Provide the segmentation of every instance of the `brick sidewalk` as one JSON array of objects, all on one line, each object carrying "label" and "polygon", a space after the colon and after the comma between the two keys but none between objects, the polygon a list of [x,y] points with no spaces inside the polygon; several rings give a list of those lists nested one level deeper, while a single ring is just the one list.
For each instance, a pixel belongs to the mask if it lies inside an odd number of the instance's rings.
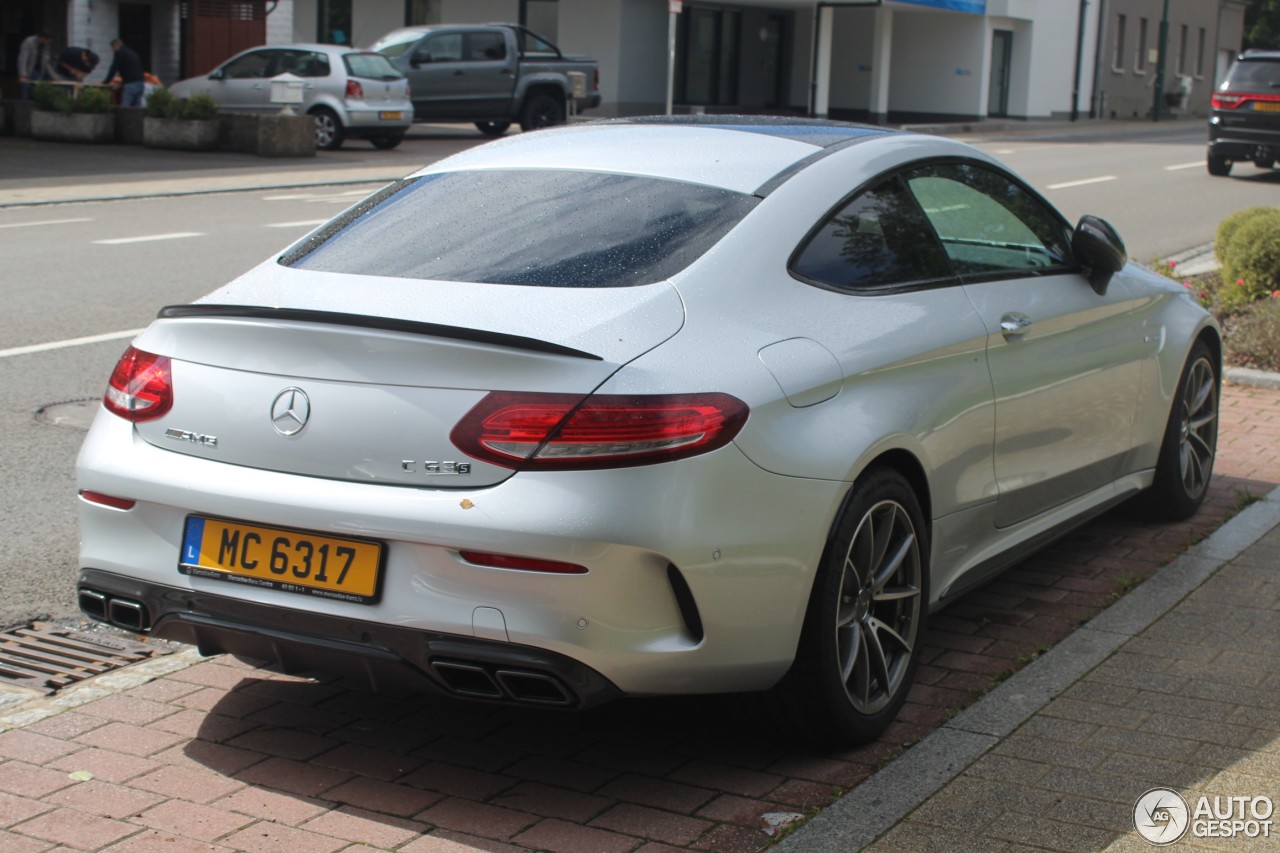
[{"label": "brick sidewalk", "polygon": [[[916,687],[898,723],[876,745],[817,755],[796,752],[728,722],[726,699],[627,701],[580,715],[416,699],[392,699],[325,683],[260,672],[228,658],[211,659],[112,696],[72,688],[54,702],[67,709],[0,734],[0,853],[52,850],[59,845],[83,850],[410,851],[520,850],[581,851],[756,851],[770,842],[769,828],[823,806],[866,779],[880,765],[1215,528],[1251,495],[1260,496],[1280,482],[1280,392],[1228,386],[1222,397],[1223,435],[1209,502],[1196,518],[1178,525],[1151,524],[1121,510],[1110,513],[957,603],[934,620]],[[30,704],[23,720],[36,719],[49,702]]]}]

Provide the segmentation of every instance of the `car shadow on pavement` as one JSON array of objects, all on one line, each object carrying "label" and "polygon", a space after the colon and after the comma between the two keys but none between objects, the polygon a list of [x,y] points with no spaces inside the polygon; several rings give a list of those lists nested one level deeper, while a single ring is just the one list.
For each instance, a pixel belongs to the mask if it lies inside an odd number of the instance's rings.
[{"label": "car shadow on pavement", "polygon": [[778,827],[801,819],[864,781],[879,767],[1077,628],[1276,484],[1266,480],[1217,476],[1204,507],[1193,519],[1177,524],[1150,522],[1132,506],[1122,506],[1079,529],[932,617],[917,678],[900,717],[876,743],[854,749],[813,750],[756,727],[738,712],[736,697],[625,700],[582,713],[470,703],[445,698],[379,696],[342,680],[314,680],[270,673],[223,655],[175,675],[193,688],[177,702],[207,712],[183,751],[187,759],[245,787],[234,794],[237,809],[298,826],[339,819],[375,825],[382,834],[436,834],[486,849],[534,848],[562,849],[630,849],[644,839],[696,849],[755,850],[767,846]]}]

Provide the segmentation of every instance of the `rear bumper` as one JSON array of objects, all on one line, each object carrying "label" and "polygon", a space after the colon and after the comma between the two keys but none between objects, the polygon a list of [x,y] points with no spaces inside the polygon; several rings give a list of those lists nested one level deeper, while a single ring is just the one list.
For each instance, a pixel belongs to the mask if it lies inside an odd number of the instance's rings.
[{"label": "rear bumper", "polygon": [[[408,102],[398,104],[389,104],[379,108],[367,107],[355,107],[348,105],[346,112],[346,125],[344,129],[347,136],[357,138],[402,134],[407,131],[412,124],[414,117],[412,104]],[[400,118],[384,118],[389,113],[399,114]]]},{"label": "rear bumper", "polygon": [[1224,126],[1218,118],[1210,120],[1209,129],[1208,155],[1212,157],[1222,157],[1235,161],[1274,160],[1280,159],[1280,132],[1264,129],[1235,126]]},{"label": "rear bumper", "polygon": [[398,688],[417,692],[485,700],[583,709],[615,699],[621,693],[609,680],[575,660],[544,650],[284,608],[156,584],[86,567],[79,575],[78,597],[82,611],[91,618],[154,637],[195,645],[203,655],[228,654],[263,661],[269,668],[286,673],[337,673],[365,682],[375,691]]}]

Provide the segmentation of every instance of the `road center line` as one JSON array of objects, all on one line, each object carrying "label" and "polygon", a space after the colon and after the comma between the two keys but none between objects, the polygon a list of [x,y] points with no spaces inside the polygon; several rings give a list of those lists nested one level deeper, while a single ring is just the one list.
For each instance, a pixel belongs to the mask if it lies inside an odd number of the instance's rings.
[{"label": "road center line", "polygon": [[1203,168],[1206,163],[1202,160],[1193,162],[1174,165],[1164,167],[1164,170],[1171,171],[1195,168]]},{"label": "road center line", "polygon": [[94,220],[91,218],[67,218],[69,219],[48,220],[16,223],[0,224],[0,228],[14,228],[44,226],[51,225],[90,222]]},{"label": "road center line", "polygon": [[100,245],[117,245],[193,237],[204,236],[202,232],[173,232],[173,233],[150,235],[125,238],[118,238],[91,241]]},{"label": "road center line", "polygon": [[127,330],[45,343],[0,350],[0,358],[36,353],[133,337],[141,333],[144,329]]},{"label": "road center line", "polygon": [[1107,182],[1117,180],[1119,176],[1111,175],[1047,185],[1047,189],[1054,190]]},{"label": "road center line", "polygon": [[317,220],[299,221],[275,223],[270,223],[265,227],[276,228],[310,227],[314,227],[323,224],[329,220],[325,219],[319,219]]}]

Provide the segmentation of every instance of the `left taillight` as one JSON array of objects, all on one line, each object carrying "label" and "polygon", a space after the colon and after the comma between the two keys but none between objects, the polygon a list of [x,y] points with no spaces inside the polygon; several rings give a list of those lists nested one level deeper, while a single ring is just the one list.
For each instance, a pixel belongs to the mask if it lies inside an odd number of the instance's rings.
[{"label": "left taillight", "polygon": [[347,98],[363,100],[364,96],[362,84],[356,80],[349,79],[346,84],[345,94]]},{"label": "left taillight", "polygon": [[139,350],[130,346],[118,362],[109,380],[103,403],[109,411],[131,422],[140,422],[159,418],[169,411],[173,402],[173,390],[170,358]]},{"label": "left taillight", "polygon": [[705,453],[728,444],[747,420],[748,407],[735,397],[720,393],[664,395],[593,395],[586,398],[563,394],[492,392],[479,402],[454,428],[450,437],[457,448],[476,458],[516,470],[573,470],[615,468],[661,463]]}]

